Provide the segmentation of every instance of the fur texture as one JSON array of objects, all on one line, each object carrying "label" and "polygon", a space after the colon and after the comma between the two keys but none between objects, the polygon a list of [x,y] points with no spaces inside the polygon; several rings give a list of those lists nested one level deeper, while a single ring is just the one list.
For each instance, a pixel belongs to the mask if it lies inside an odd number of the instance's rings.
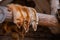
[{"label": "fur texture", "polygon": [[[24,6],[23,6],[16,4],[10,4],[8,5],[7,6],[9,10],[9,11],[13,11],[11,12],[13,16],[12,15],[13,19],[13,22],[6,22],[2,24],[4,25],[3,28],[6,34],[12,33],[11,34],[12,38],[15,40],[19,40],[20,36],[21,36],[23,40],[25,34],[27,34],[25,33],[29,31],[30,22],[32,24],[32,28],[33,28],[35,32],[37,29],[38,19],[36,15],[36,10],[32,8]],[[12,23],[13,23],[13,24],[12,25]]]}]

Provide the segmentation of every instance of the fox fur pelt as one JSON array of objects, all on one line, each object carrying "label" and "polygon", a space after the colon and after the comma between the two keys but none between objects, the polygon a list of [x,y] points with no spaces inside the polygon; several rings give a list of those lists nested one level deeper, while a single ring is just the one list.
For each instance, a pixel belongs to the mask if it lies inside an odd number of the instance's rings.
[{"label": "fox fur pelt", "polygon": [[[24,37],[24,36],[29,30],[30,25],[32,24],[32,28],[33,28],[35,32],[37,30],[38,18],[36,14],[36,10],[33,8],[20,5],[16,4],[8,4],[7,7],[9,12],[11,12],[12,18],[12,22],[8,22],[8,21],[2,23],[2,26],[4,27],[2,27],[5,33],[4,32],[5,35],[11,33],[12,38],[15,40],[19,40],[20,35],[23,39]],[[8,16],[9,16],[9,15],[8,14]]]}]

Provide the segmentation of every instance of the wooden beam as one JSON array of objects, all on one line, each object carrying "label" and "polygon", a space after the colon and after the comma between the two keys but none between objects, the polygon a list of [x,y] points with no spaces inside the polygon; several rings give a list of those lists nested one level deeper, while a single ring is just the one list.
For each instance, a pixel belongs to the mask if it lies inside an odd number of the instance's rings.
[{"label": "wooden beam", "polygon": [[59,0],[51,0],[51,14],[54,15],[56,14],[58,9],[59,9]]}]

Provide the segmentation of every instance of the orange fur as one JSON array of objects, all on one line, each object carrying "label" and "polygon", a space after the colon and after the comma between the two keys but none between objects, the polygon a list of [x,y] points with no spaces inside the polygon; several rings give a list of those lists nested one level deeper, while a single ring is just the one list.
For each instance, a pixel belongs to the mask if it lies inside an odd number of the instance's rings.
[{"label": "orange fur", "polygon": [[36,11],[35,9],[31,8],[34,13],[34,24],[33,22],[32,27],[34,30],[35,32],[37,29],[37,22]]},{"label": "orange fur", "polygon": [[[30,23],[30,18],[28,10],[26,7],[23,7],[22,10],[24,13],[25,11],[27,15],[25,19],[24,17],[24,25],[23,26],[26,32],[28,32]],[[24,14],[23,13],[23,15],[24,15]]]},{"label": "orange fur", "polygon": [[[29,28],[29,27],[31,20],[30,14],[33,14],[32,19],[33,17],[32,21],[34,21],[34,24],[32,24],[33,29],[36,30],[37,28],[37,23],[36,25],[37,21],[36,14],[36,10],[32,8],[24,6],[23,6],[16,4],[9,4],[8,6],[8,10],[9,8],[12,12],[13,16],[13,21],[15,25],[10,25],[12,24],[8,25],[9,22],[4,22],[7,23],[3,25],[5,26],[3,27],[6,32],[6,33],[10,33],[11,31],[11,36],[16,39],[13,40],[17,39],[15,40],[19,40],[19,36],[22,36],[24,38],[25,33],[28,32]],[[22,25],[22,28],[23,26],[22,30],[20,30]],[[32,13],[28,11],[30,11],[34,12]],[[29,8],[31,9],[28,9]],[[14,31],[13,32],[13,30],[14,30]]]},{"label": "orange fur", "polygon": [[[20,26],[22,26],[23,23],[23,16],[20,9],[20,10],[15,5],[12,4],[10,5],[9,6],[12,10],[13,11],[14,19],[13,19],[15,24],[20,28]],[[17,18],[15,16],[18,16],[18,15],[16,15],[18,12],[20,16]],[[15,14],[15,15],[14,14]]]}]

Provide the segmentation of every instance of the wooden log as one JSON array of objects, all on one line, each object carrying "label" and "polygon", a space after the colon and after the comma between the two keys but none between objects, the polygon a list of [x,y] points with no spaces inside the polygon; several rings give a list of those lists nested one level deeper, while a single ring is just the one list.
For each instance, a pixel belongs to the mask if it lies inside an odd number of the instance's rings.
[{"label": "wooden log", "polygon": [[[47,27],[51,30],[51,32],[55,34],[55,33],[59,33],[60,29],[60,24],[57,19],[56,16],[52,15],[45,14],[41,13],[37,13],[38,19],[39,19],[38,24],[38,25],[42,26]],[[9,21],[8,19],[7,21]],[[6,21],[6,20],[5,19],[5,21]],[[10,21],[11,21],[11,20],[10,19]]]},{"label": "wooden log", "polygon": [[60,29],[60,24],[59,26],[60,22],[59,24],[58,21],[54,15],[43,14],[39,13],[41,14],[38,13],[37,15],[39,19],[39,25],[48,27],[50,29],[52,33],[59,33]]},{"label": "wooden log", "polygon": [[[60,23],[58,21],[56,17],[56,16],[53,15],[48,15],[49,14],[37,13],[38,19],[39,20],[39,25],[41,25],[41,26],[58,26]],[[10,19],[10,18],[6,18],[6,20],[5,21],[10,21],[8,19]],[[8,14],[9,16],[10,14]],[[10,20],[11,21],[11,20]]]},{"label": "wooden log", "polygon": [[39,13],[41,14],[38,13],[37,15],[39,19],[39,25],[48,26],[57,26],[58,22],[55,16],[53,15],[43,14]]}]

